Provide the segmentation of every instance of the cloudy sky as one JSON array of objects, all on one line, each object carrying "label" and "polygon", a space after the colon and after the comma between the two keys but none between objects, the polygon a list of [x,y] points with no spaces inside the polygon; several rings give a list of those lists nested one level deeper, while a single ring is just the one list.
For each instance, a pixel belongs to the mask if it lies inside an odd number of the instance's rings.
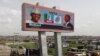
[{"label": "cloudy sky", "polygon": [[[96,36],[100,36],[100,28],[99,30],[100,26],[100,0],[0,0],[0,35],[12,35],[16,33],[19,33],[21,35],[37,35],[37,34],[36,30],[35,32],[31,31],[31,32],[29,31],[25,32],[27,31],[23,31],[21,30],[21,26],[22,12],[21,14],[22,5],[25,1],[27,3],[36,4],[38,1],[40,4],[41,5],[49,7],[53,8],[51,7],[56,6],[58,10],[59,9],[61,9],[62,10],[74,12],[75,16],[75,31],[72,33],[62,33],[62,35],[89,35]],[[51,33],[52,34],[54,33],[48,32],[47,33],[47,34]]]}]

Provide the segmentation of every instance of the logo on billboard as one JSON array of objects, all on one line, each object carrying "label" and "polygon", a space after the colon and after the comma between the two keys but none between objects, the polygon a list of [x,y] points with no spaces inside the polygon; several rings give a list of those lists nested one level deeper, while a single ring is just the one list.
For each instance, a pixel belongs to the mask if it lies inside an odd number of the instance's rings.
[{"label": "logo on billboard", "polygon": [[57,24],[61,24],[62,22],[61,18],[62,20],[62,17],[57,15],[57,13],[53,12],[48,12],[50,13],[45,13],[44,16],[44,22],[46,23]]},{"label": "logo on billboard", "polygon": [[61,16],[59,16],[55,15],[54,18],[54,23],[57,24],[61,24],[62,23]]},{"label": "logo on billboard", "polygon": [[48,15],[47,13],[45,14],[44,15],[44,22],[47,23],[53,23],[54,21],[51,15]]}]

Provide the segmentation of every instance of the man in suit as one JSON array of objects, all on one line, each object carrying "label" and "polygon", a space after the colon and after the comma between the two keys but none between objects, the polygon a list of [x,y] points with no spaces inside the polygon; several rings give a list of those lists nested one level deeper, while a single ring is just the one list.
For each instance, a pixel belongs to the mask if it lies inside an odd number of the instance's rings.
[{"label": "man in suit", "polygon": [[71,17],[69,16],[71,15],[65,15],[65,18],[64,16],[65,23],[62,25],[64,25],[64,29],[69,30],[73,30],[73,26],[70,22]]}]

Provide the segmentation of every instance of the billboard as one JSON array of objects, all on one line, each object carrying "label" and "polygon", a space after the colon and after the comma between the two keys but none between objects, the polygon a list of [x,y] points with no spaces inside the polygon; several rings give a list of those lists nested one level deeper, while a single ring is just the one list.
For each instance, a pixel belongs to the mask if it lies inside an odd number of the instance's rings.
[{"label": "billboard", "polygon": [[22,8],[22,30],[27,31],[42,31],[57,32],[73,32],[74,30],[74,13],[61,10],[50,8],[38,5],[39,6],[35,5],[26,3],[23,3]]}]

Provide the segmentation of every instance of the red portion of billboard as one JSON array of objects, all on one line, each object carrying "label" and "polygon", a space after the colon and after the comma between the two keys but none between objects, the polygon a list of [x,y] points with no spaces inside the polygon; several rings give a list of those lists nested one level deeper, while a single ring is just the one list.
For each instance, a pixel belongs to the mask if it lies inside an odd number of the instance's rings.
[{"label": "red portion of billboard", "polygon": [[58,32],[73,32],[74,30],[74,13],[61,10],[55,9],[50,8],[38,5],[39,6],[35,5],[29,4],[28,3],[24,3],[22,6],[22,30],[27,31],[43,31]]}]

